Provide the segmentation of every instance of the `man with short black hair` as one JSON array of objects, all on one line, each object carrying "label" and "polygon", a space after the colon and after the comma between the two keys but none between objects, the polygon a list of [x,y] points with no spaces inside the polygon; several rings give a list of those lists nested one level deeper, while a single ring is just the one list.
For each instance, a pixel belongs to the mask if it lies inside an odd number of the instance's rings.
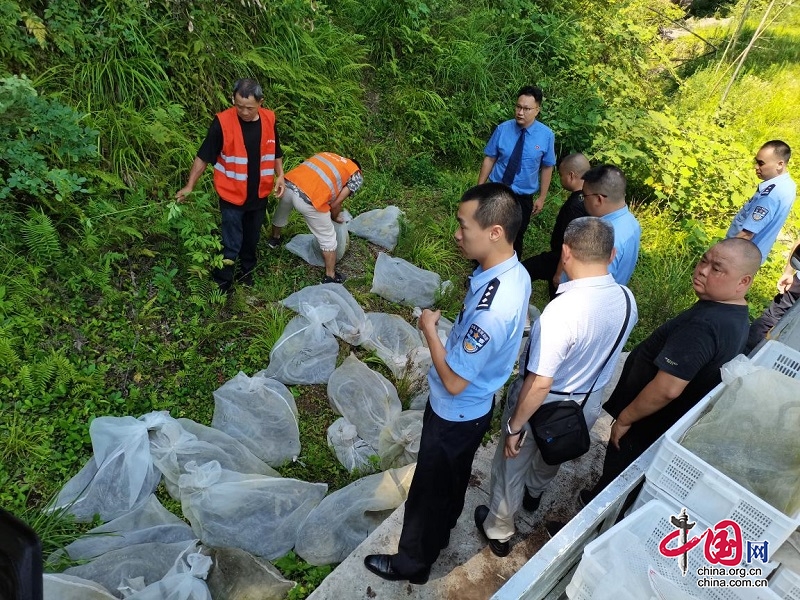
[{"label": "man with short black hair", "polygon": [[562,253],[563,268],[570,280],[559,285],[557,297],[546,306],[539,319],[532,324],[529,343],[520,362],[520,375],[509,388],[506,407],[501,422],[501,436],[492,465],[489,506],[479,505],[474,512],[475,523],[481,534],[488,539],[490,549],[496,556],[505,557],[510,551],[509,540],[515,532],[514,519],[521,506],[530,511],[537,510],[543,492],[558,472],[560,465],[549,465],[544,461],[531,434],[530,418],[545,403],[573,400],[579,404],[589,395],[582,409],[589,430],[599,416],[603,388],[611,378],[623,346],[639,315],[631,291],[616,282],[607,270],[614,256],[614,232],[611,226],[599,218],[582,217],[572,221],[566,228]]},{"label": "man with short black hair", "polygon": [[274,190],[279,198],[284,190],[283,156],[278,137],[274,112],[263,107],[263,90],[256,80],[246,78],[235,81],[232,96],[233,106],[217,114],[214,118],[190,170],[187,184],[175,194],[180,203],[191,192],[208,165],[214,163],[214,186],[220,197],[221,231],[223,250],[223,268],[213,270],[212,276],[221,291],[228,292],[233,284],[237,258],[239,263],[236,279],[247,285],[252,285],[254,272],[257,262],[257,248],[268,205],[268,196]]},{"label": "man with short black hair", "polygon": [[[551,129],[536,120],[541,108],[543,97],[541,89],[535,86],[524,86],[518,91],[515,109],[515,118],[501,123],[493,132],[484,150],[485,155],[479,172],[478,183],[491,182],[503,183],[511,188],[522,209],[522,224],[513,244],[519,260],[523,255],[523,241],[531,216],[541,212],[548,192],[556,159],[554,147],[554,135]],[[538,191],[538,197],[534,203],[533,197]]]},{"label": "man with short black hair", "polygon": [[616,387],[603,407],[615,420],[612,426],[601,478],[592,490],[581,490],[580,499],[584,504],[589,502],[719,382],[721,366],[741,352],[747,339],[749,325],[748,310],[745,296],[761,263],[761,256],[757,246],[750,241],[738,238],[728,238],[714,245],[704,253],[694,270],[692,281],[698,302],[658,328],[632,351],[627,359]]},{"label": "man with short black hair", "polygon": [[423,419],[423,426],[416,469],[405,505],[405,515],[397,553],[367,555],[364,560],[367,569],[386,580],[407,580],[418,585],[427,582],[431,567],[442,549],[448,546],[450,533],[462,511],[474,456],[491,422],[495,392],[503,386],[511,373],[521,343],[530,292],[530,280],[515,254],[512,244],[521,220],[520,208],[507,187],[501,184],[489,183],[473,187],[462,196],[458,211],[455,240],[465,257],[477,261],[479,265],[473,273],[462,308],[444,346],[440,341],[436,328],[441,311],[424,310],[419,320],[419,327],[427,342],[433,363],[428,375],[430,392]]},{"label": "man with short black hair", "polygon": [[587,215],[584,205],[582,192],[583,182],[583,176],[591,167],[587,158],[581,153],[572,153],[559,161],[557,167],[562,188],[571,193],[558,212],[550,239],[550,250],[540,253],[521,262],[528,272],[532,281],[541,280],[547,281],[549,294],[551,301],[555,296],[557,288],[561,281],[562,268],[561,263],[561,252],[566,228],[572,220]]},{"label": "man with short black hair", "polygon": [[772,140],[765,143],[759,150],[754,159],[756,176],[762,180],[753,196],[737,213],[726,234],[727,238],[736,237],[750,240],[758,246],[762,256],[762,265],[767,258],[796,198],[796,186],[787,169],[791,154],[791,148],[782,140]]},{"label": "man with short black hair", "polygon": [[627,285],[638,261],[641,233],[641,228],[636,218],[629,210],[625,200],[626,186],[626,178],[620,169],[612,165],[604,164],[595,167],[584,173],[582,193],[586,211],[589,215],[602,218],[614,228],[614,238],[615,256],[609,267],[609,272],[618,284]]}]

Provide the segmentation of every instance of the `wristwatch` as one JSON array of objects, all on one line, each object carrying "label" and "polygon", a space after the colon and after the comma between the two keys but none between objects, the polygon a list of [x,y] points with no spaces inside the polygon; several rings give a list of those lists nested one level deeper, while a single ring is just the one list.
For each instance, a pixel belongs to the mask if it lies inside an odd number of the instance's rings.
[{"label": "wristwatch", "polygon": [[519,435],[523,432],[523,428],[515,432],[511,430],[510,423],[510,419],[509,419],[506,424],[506,428],[508,436],[515,436]]}]

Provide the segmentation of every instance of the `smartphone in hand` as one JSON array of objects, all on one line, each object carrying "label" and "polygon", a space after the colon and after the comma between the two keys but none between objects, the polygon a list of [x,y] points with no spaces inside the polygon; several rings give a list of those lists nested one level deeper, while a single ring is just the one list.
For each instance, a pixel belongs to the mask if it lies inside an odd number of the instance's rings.
[{"label": "smartphone in hand", "polygon": [[527,430],[523,430],[521,434],[518,437],[518,438],[517,442],[515,446],[515,450],[519,450],[523,445],[528,433]]}]

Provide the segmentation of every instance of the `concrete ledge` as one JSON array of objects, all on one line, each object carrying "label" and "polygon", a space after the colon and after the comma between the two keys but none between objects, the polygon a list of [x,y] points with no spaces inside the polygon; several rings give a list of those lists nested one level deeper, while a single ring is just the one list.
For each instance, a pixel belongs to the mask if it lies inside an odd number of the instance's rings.
[{"label": "concrete ledge", "polygon": [[[543,496],[539,509],[534,514],[521,510],[516,520],[517,532],[511,541],[512,551],[505,559],[493,555],[473,523],[474,508],[480,504],[488,504],[491,463],[497,444],[497,436],[487,445],[479,449],[473,462],[472,477],[467,493],[463,512],[451,534],[450,544],[440,555],[433,567],[429,581],[424,585],[385,581],[366,570],[362,561],[367,554],[396,552],[405,510],[403,504],[387,519],[344,561],[337,567],[310,596],[308,600],[351,600],[364,598],[390,600],[401,598],[428,600],[487,600],[509,580],[550,539],[543,525],[548,520],[567,522],[580,511],[576,496],[581,489],[591,486],[599,477],[610,431],[611,418],[603,412],[591,432],[593,446],[586,455],[572,462],[563,464],[557,476]],[[611,381],[604,389],[604,402],[616,384],[627,354],[623,353]]]},{"label": "concrete ledge", "polygon": [[491,461],[497,445],[497,440],[479,449],[473,464],[473,477],[467,492],[464,511],[452,533],[449,547],[443,550],[433,567],[429,582],[424,585],[413,585],[406,582],[388,582],[367,571],[363,564],[365,555],[376,553],[395,553],[403,521],[404,505],[400,507],[385,521],[309,596],[309,600],[348,600],[358,598],[390,599],[401,598],[469,600],[486,600],[508,581],[549,539],[543,525],[545,520],[567,521],[579,511],[576,499],[579,490],[589,485],[598,477],[604,454],[603,436],[607,439],[611,419],[605,416],[599,420],[592,432],[593,444],[589,454],[570,464],[563,465],[557,477],[544,495],[539,510],[534,513],[520,512],[516,520],[517,533],[511,541],[512,551],[506,558],[497,558],[488,548],[475,527],[473,520],[474,508],[480,504],[487,504]]}]

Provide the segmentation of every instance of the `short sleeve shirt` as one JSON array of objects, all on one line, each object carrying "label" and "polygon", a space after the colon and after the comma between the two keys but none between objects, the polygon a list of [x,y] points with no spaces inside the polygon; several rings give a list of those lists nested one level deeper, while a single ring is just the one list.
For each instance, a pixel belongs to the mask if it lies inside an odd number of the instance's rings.
[{"label": "short sleeve shirt", "polygon": [[625,364],[619,382],[603,408],[615,418],[628,406],[660,370],[689,382],[680,395],[661,410],[633,424],[652,443],[719,382],[721,366],[742,351],[747,339],[749,328],[748,310],[746,306],[701,300],[685,311],[658,328],[631,352]]},{"label": "short sleeve shirt", "polygon": [[765,261],[791,209],[796,196],[796,185],[787,172],[759,184],[755,193],[747,203],[737,213],[726,235],[727,238],[734,237],[744,229],[754,234],[752,240],[758,247],[762,256],[762,265]]},{"label": "short sleeve shirt", "polygon": [[[525,143],[519,172],[511,186],[512,190],[516,193],[526,195],[538,192],[540,187],[539,174],[542,167],[553,167],[556,163],[556,157],[554,147],[554,134],[552,130],[537,120],[527,128]],[[493,133],[484,149],[484,155],[497,159],[487,179],[492,182],[501,182],[507,165],[522,129],[517,124],[515,120],[509,120],[500,124]]]},{"label": "short sleeve shirt", "polygon": [[[577,279],[561,284],[556,297],[546,306],[539,319],[532,324],[526,371],[554,379],[550,391],[563,393],[586,394],[597,378],[595,389],[599,389],[606,385],[610,379],[625,342],[638,319],[637,307],[631,291],[617,284],[610,275]],[[625,294],[631,300],[631,313],[623,337],[611,358],[600,373],[600,369],[614,345],[624,322],[627,308]],[[594,394],[586,408],[588,412],[599,413],[600,397]]]},{"label": "short sleeve shirt", "polygon": [[509,378],[518,354],[523,333],[531,287],[530,278],[515,256],[485,271],[480,266],[472,275],[463,306],[445,343],[446,361],[450,368],[469,383],[459,395],[452,395],[445,388],[435,368],[431,367],[428,375],[431,408],[443,419],[456,422],[472,420],[485,415],[490,409],[494,393],[502,387]]},{"label": "short sleeve shirt", "polygon": [[627,206],[601,217],[603,220],[611,224],[614,230],[614,246],[616,250],[615,258],[609,267],[609,272],[614,278],[616,282],[622,285],[627,285],[637,264],[641,237],[641,227],[634,215],[630,212]]}]

